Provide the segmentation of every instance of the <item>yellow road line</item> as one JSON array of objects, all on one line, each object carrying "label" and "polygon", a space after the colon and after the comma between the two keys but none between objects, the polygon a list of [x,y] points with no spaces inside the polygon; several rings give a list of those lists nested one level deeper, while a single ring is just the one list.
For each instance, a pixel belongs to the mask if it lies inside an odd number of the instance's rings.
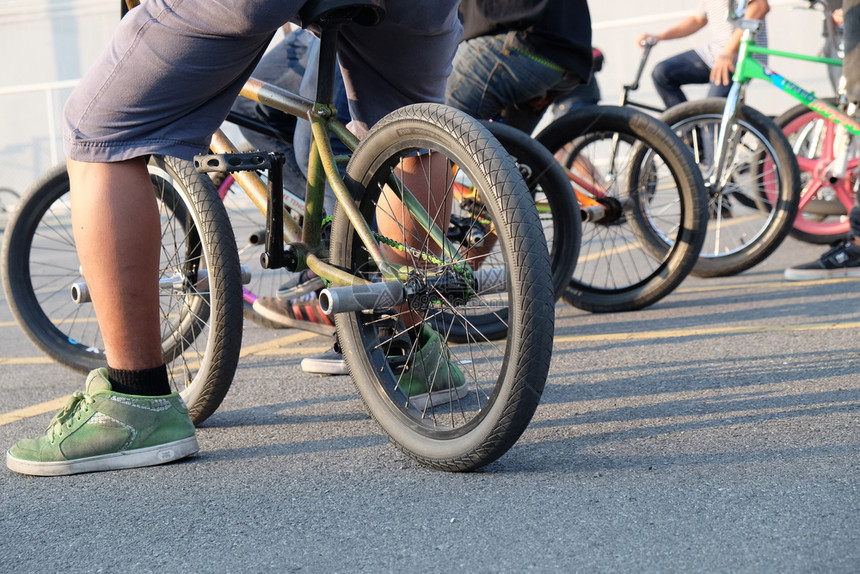
[{"label": "yellow road line", "polygon": [[[307,332],[300,332],[268,342],[244,347],[240,354],[241,358],[251,355],[268,355],[292,353],[315,353],[325,351],[328,347],[321,348],[281,349],[283,347],[321,336],[315,333]],[[69,397],[63,397],[20,409],[0,415],[0,426],[59,410],[67,403]],[[46,357],[36,357],[34,358],[22,358],[0,359],[0,365],[50,363],[54,361]]]},{"label": "yellow road line", "polygon": [[778,281],[751,283],[736,283],[724,285],[709,285],[690,287],[679,287],[673,292],[678,293],[689,293],[733,290],[743,288],[752,288],[791,287],[798,288],[826,284],[832,284],[858,282],[860,279],[854,278],[840,278],[838,279],[828,279],[805,281]]},{"label": "yellow road line", "polygon": [[69,397],[63,397],[28,407],[0,415],[0,426],[6,425],[27,418],[33,417],[58,410],[65,406],[68,401]]},{"label": "yellow road line", "polygon": [[[673,329],[636,332],[565,336],[555,337],[554,341],[558,343],[594,341],[613,341],[678,338],[696,336],[730,335],[775,332],[793,332],[846,329],[858,329],[860,322],[848,322],[846,323],[822,323],[776,326],[756,325],[732,327]],[[267,342],[242,348],[241,356],[258,355],[264,356],[269,355],[304,353],[315,353],[323,351],[328,347],[317,347],[297,349],[290,349],[284,347],[320,336],[309,332],[301,332]],[[60,409],[69,398],[63,397],[0,415],[0,426]],[[0,359],[0,364],[26,364],[51,362],[48,358]]]},{"label": "yellow road line", "polygon": [[757,325],[730,327],[678,329],[620,333],[612,333],[589,335],[580,335],[555,337],[554,342],[610,341],[619,340],[663,339],[696,336],[729,335],[775,332],[792,332],[826,330],[847,329],[855,329],[860,327],[860,322],[852,322],[848,323],[825,323],[777,326]]},{"label": "yellow road line", "polygon": [[[577,262],[589,262],[601,259],[606,257],[609,255],[617,255],[628,252],[641,248],[641,244],[637,242],[621,247],[617,247],[610,250],[602,250],[595,253],[582,253]],[[585,252],[589,252],[588,246],[586,246]]]},{"label": "yellow road line", "polygon": [[303,354],[314,355],[323,353],[331,349],[330,345],[326,346],[318,347],[310,347],[294,348],[286,347],[275,349],[261,351],[255,354],[261,356],[290,355],[299,354]]},{"label": "yellow road line", "polygon": [[305,341],[320,336],[319,334],[311,332],[304,331],[263,343],[249,346],[242,349],[240,353],[240,358],[256,354],[271,354],[271,352],[285,346]]},{"label": "yellow road line", "polygon": [[0,365],[20,365],[43,364],[53,363],[54,361],[48,357],[12,357],[8,358],[0,358]]}]

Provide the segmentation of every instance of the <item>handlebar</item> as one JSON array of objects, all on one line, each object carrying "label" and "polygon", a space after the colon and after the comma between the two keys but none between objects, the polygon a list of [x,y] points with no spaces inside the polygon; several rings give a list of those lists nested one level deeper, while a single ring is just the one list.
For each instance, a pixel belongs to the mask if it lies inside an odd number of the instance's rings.
[{"label": "handlebar", "polygon": [[638,90],[641,77],[651,50],[657,43],[653,36],[649,36],[639,43],[643,49],[639,64],[634,81],[630,84],[624,86],[625,91],[634,91]]}]

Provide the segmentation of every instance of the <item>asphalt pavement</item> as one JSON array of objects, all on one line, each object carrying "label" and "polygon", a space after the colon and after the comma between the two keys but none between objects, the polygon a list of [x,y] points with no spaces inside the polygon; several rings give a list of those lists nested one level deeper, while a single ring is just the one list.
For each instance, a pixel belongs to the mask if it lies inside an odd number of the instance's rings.
[{"label": "asphalt pavement", "polygon": [[[788,284],[782,278],[783,267],[816,258],[824,248],[789,240],[765,263],[739,276],[715,279],[688,278],[677,291],[650,309],[630,313],[596,315],[558,304],[553,364],[542,403],[521,441],[500,460],[475,473],[450,474],[424,470],[390,445],[366,413],[348,378],[303,375],[299,359],[328,348],[325,337],[245,325],[245,354],[225,403],[198,431],[201,453],[188,461],[152,468],[54,478],[28,478],[0,468],[0,571],[9,572],[725,572],[858,572],[860,561],[860,279]],[[24,337],[4,303],[0,307],[0,447],[42,432],[63,398],[83,385],[83,377],[46,360]]]}]

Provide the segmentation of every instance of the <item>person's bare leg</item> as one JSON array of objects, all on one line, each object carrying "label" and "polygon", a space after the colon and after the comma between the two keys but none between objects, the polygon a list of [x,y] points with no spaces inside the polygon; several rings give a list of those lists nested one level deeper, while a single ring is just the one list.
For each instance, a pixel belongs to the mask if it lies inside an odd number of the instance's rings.
[{"label": "person's bare leg", "polygon": [[143,157],[115,163],[85,163],[68,159],[67,165],[71,183],[72,217],[76,246],[86,282],[89,288],[104,342],[108,363],[113,369],[134,370],[150,369],[162,365],[158,292],[158,268],[160,252],[160,223],[156,200]]},{"label": "person's bare leg", "polygon": [[[418,157],[410,157],[403,160],[395,173],[444,232],[447,228],[452,209],[450,193],[453,177],[450,165],[444,155],[432,153]],[[406,209],[391,189],[386,187],[384,198],[380,200],[380,209],[377,213],[377,223],[382,234],[397,238],[416,248],[427,246],[432,251],[438,254],[442,251],[434,241],[428,241],[427,234],[417,223],[410,218]],[[394,249],[387,251],[386,256],[390,256],[402,263],[406,263],[406,258]]]},{"label": "person's bare leg", "polygon": [[[452,198],[450,192],[453,179],[453,174],[447,158],[441,154],[432,153],[425,156],[404,158],[396,174],[435,221],[444,234],[447,230],[452,210]],[[442,252],[440,246],[428,238],[428,233],[409,216],[405,207],[390,188],[386,187],[380,200],[376,215],[378,228],[383,236],[390,237],[416,248],[426,248],[438,255]],[[403,264],[417,264],[410,258],[394,248],[382,244],[383,253],[390,262]],[[421,322],[422,316],[410,310],[405,306],[401,310],[401,318],[408,329]]]}]

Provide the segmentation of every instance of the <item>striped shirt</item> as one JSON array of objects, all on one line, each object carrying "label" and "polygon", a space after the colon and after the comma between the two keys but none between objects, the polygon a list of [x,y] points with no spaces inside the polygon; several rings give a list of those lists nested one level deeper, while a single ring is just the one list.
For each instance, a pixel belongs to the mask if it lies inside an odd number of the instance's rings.
[{"label": "striped shirt", "polygon": [[[707,20],[711,38],[708,44],[695,48],[695,51],[709,67],[713,68],[717,58],[722,52],[724,46],[737,28],[728,21],[729,8],[727,0],[700,0],[696,15]],[[765,22],[761,28],[756,39],[756,45],[767,47],[767,27]],[[756,54],[755,59],[766,65],[766,56]]]}]

